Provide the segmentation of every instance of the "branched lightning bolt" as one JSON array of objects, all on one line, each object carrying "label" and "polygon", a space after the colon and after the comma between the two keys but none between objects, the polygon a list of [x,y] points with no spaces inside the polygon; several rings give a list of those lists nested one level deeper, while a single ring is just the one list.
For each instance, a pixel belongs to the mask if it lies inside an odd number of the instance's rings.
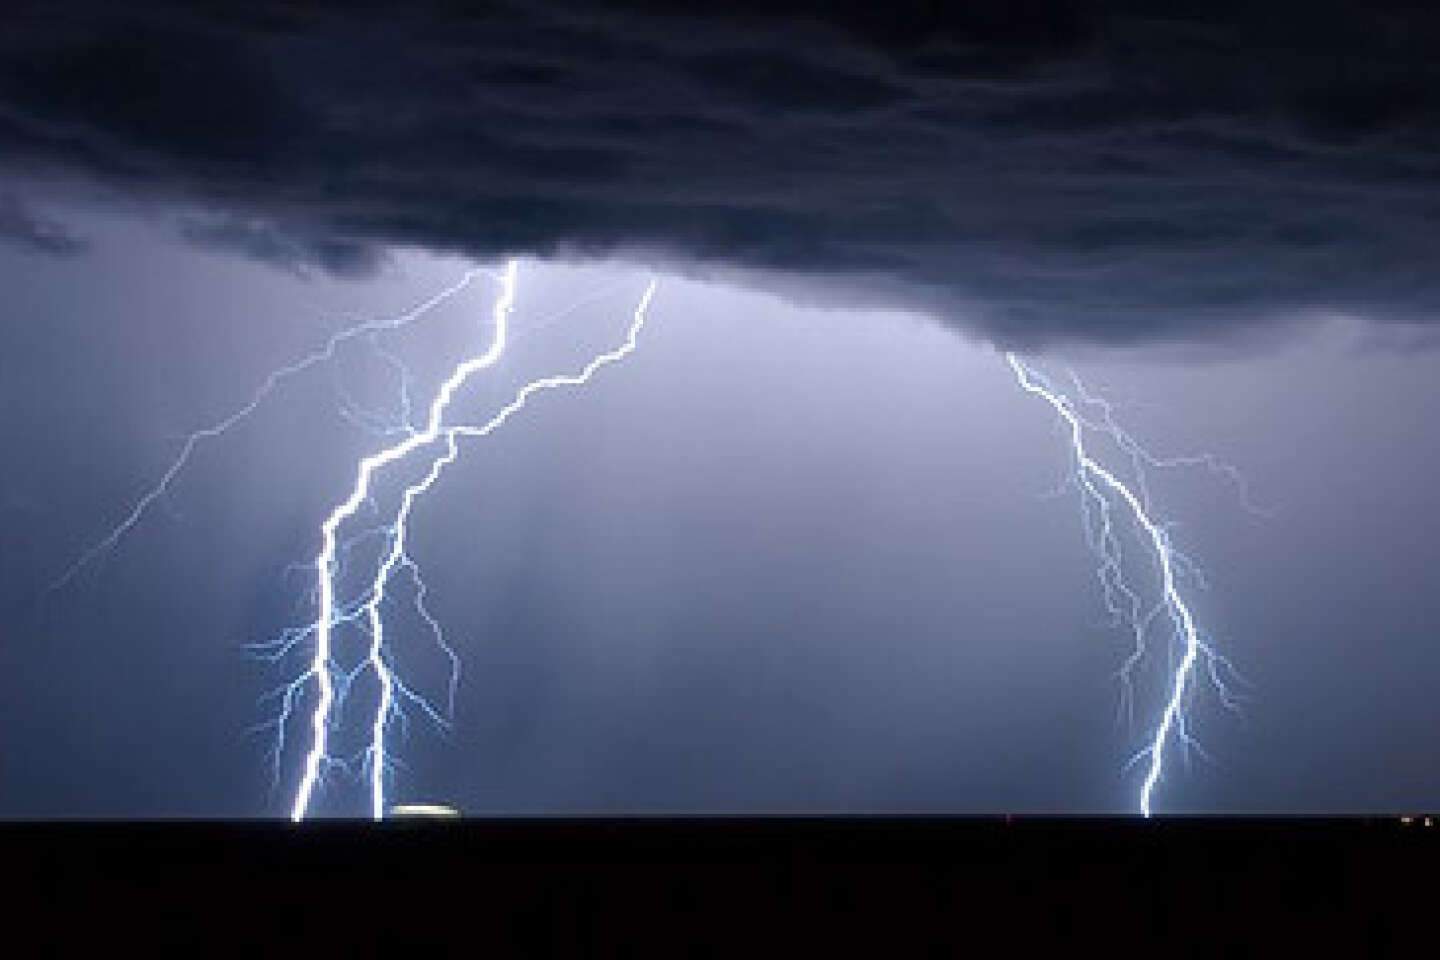
[{"label": "branched lightning bolt", "polygon": [[[385,728],[394,711],[396,694],[409,694],[386,661],[382,608],[388,583],[397,566],[406,566],[418,582],[416,604],[457,670],[458,662],[423,605],[424,589],[413,561],[405,554],[409,518],[415,502],[433,486],[445,468],[459,456],[458,437],[486,437],[519,411],[533,394],[558,387],[583,385],[600,369],[633,353],[658,282],[651,280],[637,306],[626,339],[620,347],[595,357],[576,374],[546,377],[528,383],[489,420],[478,426],[444,426],[444,415],[455,393],[473,374],[492,366],[504,351],[515,293],[516,263],[511,260],[502,277],[502,292],[493,309],[494,334],[488,350],[458,365],[437,391],[424,430],[410,432],[403,441],[361,460],[351,494],[333,510],[322,525],[322,549],[316,563],[319,608],[316,621],[304,634],[315,636],[314,652],[308,670],[287,688],[284,710],[287,714],[298,685],[314,678],[320,694],[311,720],[312,742],[292,808],[292,819],[299,821],[305,816],[323,764],[327,761],[327,732],[337,694],[332,657],[333,627],[363,614],[371,638],[365,662],[380,682],[380,694],[372,722],[366,761],[370,777],[372,817],[379,820],[384,814]],[[389,528],[389,546],[360,605],[337,611],[335,589],[339,529],[368,498],[376,472],[439,440],[445,450],[433,460],[423,477],[405,488],[393,523]],[[336,675],[347,685],[354,672]],[[452,670],[450,691],[453,702],[456,673]]]},{"label": "branched lightning bolt", "polygon": [[[1164,711],[1147,747],[1135,757],[1149,757],[1148,770],[1141,789],[1140,806],[1143,816],[1152,815],[1152,796],[1162,776],[1166,746],[1173,738],[1186,745],[1195,746],[1186,729],[1183,705],[1198,662],[1203,655],[1209,659],[1211,678],[1227,706],[1233,702],[1220,676],[1220,666],[1230,666],[1204,643],[1191,610],[1177,585],[1177,570],[1199,571],[1174,547],[1164,526],[1153,519],[1142,466],[1204,465],[1233,479],[1243,499],[1248,495],[1241,476],[1211,456],[1165,459],[1150,456],[1115,424],[1109,404],[1087,394],[1077,378],[1074,385],[1082,403],[1099,404],[1103,416],[1098,424],[1085,419],[1069,396],[1052,387],[1044,376],[1028,367],[1012,352],[1005,356],[1023,390],[1045,400],[1068,426],[1070,443],[1088,516],[1092,505],[1098,512],[1098,526],[1092,529],[1092,543],[1101,562],[1099,575],[1110,612],[1130,622],[1137,645],[1121,671],[1128,687],[1128,672],[1144,656],[1147,628],[1162,611],[1169,616],[1183,653],[1174,667]],[[1121,572],[1119,546],[1111,515],[1111,500],[1105,491],[1124,503],[1153,550],[1160,571],[1161,603],[1147,611],[1138,593],[1126,585]],[[1132,460],[1136,469],[1138,494],[1092,457],[1085,444],[1086,429],[1100,430],[1110,436]]]},{"label": "branched lightning bolt", "polygon": [[[504,350],[508,316],[513,305],[517,264],[510,260],[502,276],[502,292],[492,308],[495,332],[488,350],[459,364],[442,384],[430,408],[425,430],[408,435],[403,441],[361,460],[350,495],[331,512],[321,526],[322,546],[316,562],[319,609],[314,627],[315,647],[309,670],[300,679],[315,678],[320,696],[312,718],[313,738],[292,810],[292,819],[302,820],[327,752],[327,733],[335,690],[331,660],[331,635],[336,624],[335,585],[338,530],[344,521],[351,518],[370,495],[371,480],[377,469],[401,459],[440,436],[442,417],[454,394],[471,375],[494,364]],[[389,670],[379,663],[377,671],[382,688],[382,702],[387,712],[393,695],[393,679]],[[382,758],[375,757],[377,767]]]},{"label": "branched lightning bolt", "polygon": [[1108,399],[1090,393],[1077,374],[1071,371],[1070,378],[1080,402],[1100,410],[1100,419],[1096,421],[1080,418],[1086,427],[1107,435],[1131,460],[1141,500],[1149,508],[1151,504],[1146,468],[1203,467],[1212,473],[1222,477],[1234,487],[1240,503],[1246,511],[1258,516],[1267,518],[1274,517],[1274,508],[1258,506],[1252,498],[1248,480],[1240,470],[1211,453],[1181,456],[1159,457],[1144,448],[1118,424],[1114,417],[1114,404]]},{"label": "branched lightning bolt", "polygon": [[[285,748],[285,726],[310,679],[316,679],[321,697],[312,726],[317,738],[306,758],[306,772],[293,812],[300,818],[321,768],[326,762],[349,768],[349,761],[325,756],[325,732],[330,712],[365,668],[372,669],[382,687],[365,762],[370,774],[375,815],[383,810],[382,776],[386,766],[383,733],[388,717],[407,718],[393,706],[398,695],[417,705],[440,725],[453,713],[461,662],[426,604],[427,589],[414,560],[405,553],[407,522],[414,502],[458,455],[457,437],[487,435],[516,413],[536,391],[586,382],[598,369],[632,352],[656,284],[648,286],[624,346],[594,359],[580,374],[542,379],[524,387],[516,398],[487,423],[478,427],[442,428],[443,415],[457,389],[474,373],[494,365],[508,342],[535,335],[581,307],[610,295],[618,280],[537,322],[517,337],[508,337],[508,315],[513,306],[516,266],[512,260],[501,274],[485,268],[470,268],[453,283],[401,314],[343,327],[310,352],[268,373],[242,405],[209,425],[178,438],[180,447],[156,482],[143,493],[114,527],[92,544],[45,589],[47,595],[66,586],[99,557],[113,549],[172,488],[201,445],[232,430],[252,415],[285,382],[338,357],[341,348],[354,340],[366,343],[398,376],[400,409],[396,415],[362,409],[338,378],[335,383],[342,417],[379,439],[403,438],[393,446],[361,462],[354,496],[338,506],[322,527],[322,551],[314,566],[317,583],[311,598],[323,609],[317,620],[303,627],[287,629],[275,641],[251,647],[267,660],[278,661],[312,639],[317,647],[308,669],[271,695],[280,699],[280,718],[255,728],[276,727],[279,735],[272,755],[277,781]],[[407,326],[469,287],[480,274],[499,280],[503,290],[493,309],[495,335],[488,350],[455,368],[436,394],[424,431],[413,425],[411,376],[404,363],[383,344],[381,335]],[[414,609],[451,665],[447,701],[443,711],[404,685],[386,663],[381,612],[386,586],[399,566],[412,578]],[[393,524],[367,529],[339,542],[339,528],[365,505],[373,507],[368,484],[375,471],[441,439],[446,452],[433,462],[424,480],[406,489]],[[334,586],[352,550],[381,537],[389,544],[369,590],[357,599],[338,603]],[[340,624],[360,624],[370,636],[369,656],[348,670],[339,670],[332,661],[333,630]]]},{"label": "branched lightning bolt", "polygon": [[185,435],[174,458],[155,484],[138,499],[127,514],[105,536],[88,547],[46,590],[51,593],[64,587],[97,558],[109,551],[136,526],[148,510],[167,493],[201,443],[224,434],[253,414],[281,383],[317,365],[334,358],[338,349],[346,342],[406,326],[469,286],[476,276],[487,271],[477,268],[466,271],[457,281],[408,311],[395,317],[373,320],[340,330],[318,348],[290,364],[270,372],[255,389],[246,403],[212,424]]}]

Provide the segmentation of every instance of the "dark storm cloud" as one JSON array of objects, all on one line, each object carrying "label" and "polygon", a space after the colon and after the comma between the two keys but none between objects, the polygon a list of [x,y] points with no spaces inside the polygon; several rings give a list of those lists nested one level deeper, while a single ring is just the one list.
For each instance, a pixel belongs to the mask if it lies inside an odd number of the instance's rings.
[{"label": "dark storm cloud", "polygon": [[229,216],[215,218],[186,217],[180,221],[180,233],[188,240],[200,246],[235,251],[258,261],[291,270],[302,275],[311,267],[339,276],[356,277],[370,275],[383,257],[374,245],[334,237],[297,235],[281,229],[272,223]]},{"label": "dark storm cloud", "polygon": [[169,4],[11,4],[0,37],[0,152],[14,169],[31,173],[78,172],[131,194],[207,205],[220,216],[187,232],[267,260],[353,273],[374,261],[373,249],[399,243],[479,255],[628,253],[761,273],[801,295],[921,307],[999,341],[1207,339],[1236,334],[1313,309],[1340,310],[1389,321],[1428,322],[1440,304],[1433,254],[1440,215],[1440,17],[1422,5],[1186,4],[967,3],[731,2],[700,14],[662,3],[421,5]]},{"label": "dark storm cloud", "polygon": [[83,252],[87,247],[86,241],[70,232],[64,225],[36,214],[16,196],[0,194],[0,241],[8,242],[41,253],[58,256],[71,256]]}]

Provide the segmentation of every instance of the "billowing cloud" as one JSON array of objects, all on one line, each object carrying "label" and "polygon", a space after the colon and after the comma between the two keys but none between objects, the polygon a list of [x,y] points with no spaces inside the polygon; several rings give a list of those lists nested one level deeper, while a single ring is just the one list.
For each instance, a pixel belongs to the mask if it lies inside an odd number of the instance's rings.
[{"label": "billowing cloud", "polygon": [[72,256],[84,251],[88,245],[84,239],[75,235],[63,224],[37,214],[18,198],[8,194],[0,194],[0,240],[37,252],[55,256]]},{"label": "billowing cloud", "polygon": [[372,273],[381,258],[381,252],[371,244],[330,236],[309,236],[284,230],[265,220],[249,220],[233,216],[199,217],[191,215],[180,219],[180,234],[197,245],[238,252],[250,258],[304,275],[308,268],[316,268],[331,274],[346,277],[364,276]]},{"label": "billowing cloud", "polygon": [[1000,342],[1201,340],[1240,335],[1315,309],[1418,324],[1440,315],[1440,273],[1433,268],[1440,213],[1440,16],[1421,5],[1352,4],[1340,12],[1308,3],[1101,4],[786,1],[718,4],[708,13],[643,0],[442,5],[350,4],[15,3],[0,30],[0,154],[14,170],[74,172],[132,194],[207,206],[217,219],[190,226],[190,235],[271,260],[355,272],[393,243],[487,256],[509,253],[639,256],[757,274],[806,296],[918,307]]}]

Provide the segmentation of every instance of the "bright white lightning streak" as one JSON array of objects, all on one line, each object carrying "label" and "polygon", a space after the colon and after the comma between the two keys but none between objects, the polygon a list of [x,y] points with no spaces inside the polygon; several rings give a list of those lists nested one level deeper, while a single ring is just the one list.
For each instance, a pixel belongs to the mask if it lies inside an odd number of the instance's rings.
[{"label": "bright white lightning streak", "polygon": [[[416,500],[431,488],[446,467],[458,457],[457,437],[486,437],[522,409],[533,394],[560,387],[584,385],[600,369],[624,358],[636,349],[638,335],[646,320],[650,303],[657,287],[657,281],[651,280],[636,307],[625,341],[620,347],[595,357],[576,374],[545,377],[525,384],[513,399],[481,426],[456,426],[445,430],[446,449],[420,480],[405,489],[397,515],[390,549],[377,570],[365,608],[372,640],[368,659],[378,674],[387,674],[389,670],[383,659],[384,633],[380,609],[386,586],[396,566],[406,561],[405,546],[408,519]],[[372,816],[381,819],[385,806],[383,783],[384,761],[384,730],[393,699],[392,685],[382,686],[382,695],[373,721],[370,751],[371,766]]]},{"label": "bright white lightning streak", "polygon": [[303,820],[327,749],[325,735],[334,694],[329,674],[331,631],[334,621],[334,567],[338,528],[367,499],[374,472],[443,437],[446,451],[432,462],[423,478],[405,488],[392,530],[390,548],[380,563],[364,604],[371,640],[367,658],[382,686],[371,728],[369,762],[373,819],[384,816],[385,726],[393,708],[397,681],[384,659],[384,628],[380,611],[388,582],[396,566],[409,563],[405,551],[408,519],[416,500],[432,487],[444,469],[458,457],[458,437],[486,437],[524,407],[531,396],[545,390],[585,384],[600,369],[633,353],[658,283],[652,279],[638,303],[626,339],[620,347],[597,356],[575,374],[546,377],[525,384],[514,398],[483,425],[442,427],[444,414],[455,391],[474,373],[493,365],[505,348],[508,316],[513,305],[516,263],[511,261],[504,272],[502,292],[493,311],[495,334],[490,347],[483,354],[458,366],[444,383],[431,406],[426,429],[381,452],[362,460],[352,494],[331,513],[322,527],[322,550],[317,562],[320,604],[316,628],[316,649],[308,675],[317,677],[321,694],[312,720],[313,742],[292,811],[292,820]]},{"label": "bright white lightning streak", "polygon": [[222,435],[250,416],[282,382],[334,357],[340,345],[356,338],[402,327],[428,312],[466,288],[484,270],[477,268],[467,271],[454,283],[405,313],[391,318],[371,321],[346,328],[332,335],[323,345],[292,363],[269,373],[254,391],[246,403],[210,426],[196,430],[185,436],[175,457],[156,483],[141,496],[122,520],[104,537],[87,548],[47,589],[47,593],[61,589],[97,558],[112,549],[135,526],[154,503],[166,494],[197,448],[202,442]]},{"label": "bright white lightning streak", "polygon": [[[508,261],[502,277],[502,291],[493,308],[495,334],[488,350],[460,364],[442,384],[431,405],[425,430],[412,434],[399,443],[361,460],[351,494],[333,510],[322,525],[322,547],[317,560],[319,607],[317,616],[315,652],[307,675],[316,677],[319,689],[319,699],[312,721],[313,739],[292,811],[292,820],[302,820],[327,750],[327,729],[334,692],[330,671],[332,629],[336,622],[334,584],[338,529],[369,496],[371,478],[378,468],[401,459],[417,448],[434,441],[439,435],[444,412],[454,394],[470,375],[492,365],[503,352],[509,312],[513,305],[517,263]],[[382,696],[387,708],[393,691],[393,679],[388,670],[381,669]]]},{"label": "bright white lightning streak", "polygon": [[[1173,732],[1184,738],[1182,704],[1203,645],[1191,612],[1177,588],[1175,574],[1176,554],[1164,529],[1150,517],[1145,503],[1112,473],[1088,455],[1084,441],[1084,421],[1077,413],[1068,397],[1051,391],[1011,352],[1005,356],[1024,390],[1045,400],[1069,426],[1073,451],[1081,472],[1097,479],[1126,503],[1153,546],[1161,572],[1163,602],[1184,641],[1184,652],[1174,672],[1171,691],[1159,724],[1147,749],[1151,762],[1141,790],[1140,804],[1142,815],[1150,817],[1153,792],[1161,777],[1165,747]],[[1108,516],[1104,528],[1108,536]]]}]

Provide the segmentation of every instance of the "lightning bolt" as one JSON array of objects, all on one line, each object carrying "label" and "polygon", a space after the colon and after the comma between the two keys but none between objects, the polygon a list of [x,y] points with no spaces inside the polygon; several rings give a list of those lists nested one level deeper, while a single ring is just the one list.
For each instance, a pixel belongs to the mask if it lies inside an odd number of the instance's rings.
[{"label": "lightning bolt", "polygon": [[[494,365],[505,349],[515,294],[517,263],[511,260],[502,275],[502,290],[492,310],[494,333],[488,349],[456,366],[431,403],[425,429],[410,433],[404,440],[361,460],[350,495],[335,508],[321,525],[321,551],[315,563],[319,609],[310,630],[316,640],[309,668],[288,687],[280,725],[281,730],[298,686],[314,679],[320,692],[311,720],[312,740],[290,815],[297,821],[304,819],[328,753],[327,735],[336,698],[336,681],[333,675],[333,627],[363,615],[371,638],[364,664],[375,674],[381,689],[373,718],[367,752],[372,816],[380,820],[385,813],[384,776],[387,767],[384,732],[395,710],[396,694],[407,692],[385,659],[385,632],[381,611],[389,581],[397,567],[407,566],[417,580],[417,604],[424,595],[417,569],[405,552],[410,515],[417,500],[434,485],[446,467],[458,458],[460,437],[486,437],[524,407],[530,398],[541,391],[586,384],[599,370],[632,354],[658,284],[651,279],[635,310],[625,341],[617,348],[592,358],[578,373],[541,378],[525,384],[513,399],[482,425],[444,426],[445,414],[455,394],[473,375]],[[369,498],[375,473],[440,440],[445,449],[432,460],[423,478],[405,488],[389,534],[389,546],[359,607],[337,611],[335,584],[338,570],[339,530]],[[421,607],[423,616],[439,638],[438,626]],[[455,675],[452,671],[451,690],[453,699]]]},{"label": "lightning bolt", "polygon": [[391,318],[373,320],[340,330],[319,347],[290,364],[270,372],[255,389],[245,403],[214,423],[185,435],[175,456],[154,485],[147,489],[126,514],[106,535],[86,548],[72,564],[47,586],[46,595],[62,589],[100,556],[109,552],[135,527],[154,504],[167,493],[201,444],[225,434],[253,414],[281,384],[319,364],[332,360],[341,346],[355,339],[405,327],[468,287],[477,276],[488,271],[477,268],[466,271],[457,281],[406,312]]},{"label": "lightning bolt", "polygon": [[[1091,505],[1098,511],[1098,522],[1092,530],[1092,545],[1100,559],[1099,576],[1110,613],[1129,622],[1135,636],[1135,648],[1120,672],[1128,687],[1129,672],[1143,657],[1148,628],[1162,611],[1168,615],[1183,653],[1174,666],[1164,710],[1148,744],[1131,762],[1148,757],[1148,769],[1139,794],[1142,815],[1151,817],[1153,795],[1161,780],[1167,745],[1173,740],[1192,747],[1197,746],[1186,729],[1184,703],[1200,658],[1208,658],[1210,677],[1227,707],[1235,703],[1222,678],[1222,670],[1234,670],[1204,642],[1191,610],[1177,584],[1177,570],[1199,573],[1194,564],[1174,547],[1164,526],[1153,519],[1149,491],[1144,480],[1144,466],[1204,465],[1236,482],[1243,502],[1253,510],[1242,476],[1212,456],[1163,459],[1149,455],[1115,423],[1109,403],[1087,394],[1078,378],[1072,376],[1080,402],[1099,406],[1103,416],[1098,424],[1083,417],[1072,399],[1010,352],[1005,356],[1022,389],[1045,400],[1068,427],[1070,444],[1087,516]],[[1123,503],[1148,542],[1159,567],[1161,603],[1147,611],[1140,595],[1126,584],[1121,571],[1119,541],[1110,515],[1114,498]],[[1112,437],[1134,464],[1138,494],[1092,457],[1085,443],[1086,429],[1099,430]]]}]

